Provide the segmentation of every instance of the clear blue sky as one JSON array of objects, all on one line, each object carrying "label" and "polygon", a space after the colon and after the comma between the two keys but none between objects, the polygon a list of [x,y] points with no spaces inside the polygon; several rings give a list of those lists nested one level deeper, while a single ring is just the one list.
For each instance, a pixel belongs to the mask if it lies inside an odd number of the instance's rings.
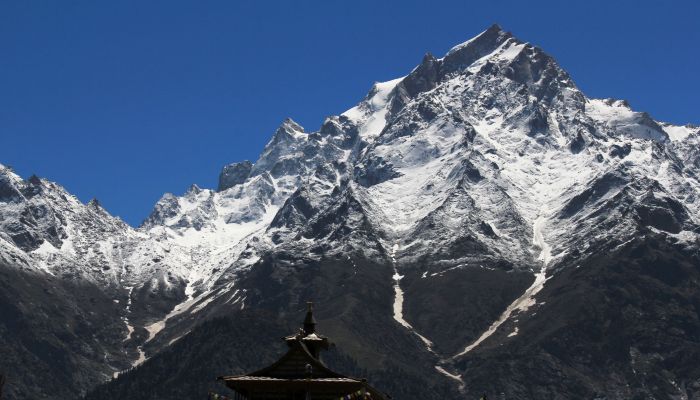
[{"label": "clear blue sky", "polygon": [[173,1],[50,1],[4,0],[0,2],[0,163],[11,165],[25,178],[33,173],[58,182],[85,201],[96,196],[110,212],[137,226],[164,192],[182,193],[191,183],[214,188],[222,164],[256,157],[279,123],[288,115],[310,130],[316,130],[325,116],[340,113],[361,99],[373,83],[405,75],[429,51],[438,56],[495,23],[552,54],[589,96],[626,98],[635,109],[649,111],[655,118],[676,123],[700,123],[700,6],[698,1],[409,1]]}]

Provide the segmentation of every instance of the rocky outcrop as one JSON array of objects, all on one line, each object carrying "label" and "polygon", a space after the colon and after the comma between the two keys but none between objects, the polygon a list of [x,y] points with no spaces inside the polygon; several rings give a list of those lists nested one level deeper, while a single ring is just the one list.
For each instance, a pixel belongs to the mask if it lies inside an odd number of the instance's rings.
[{"label": "rocky outcrop", "polygon": [[217,191],[223,191],[240,184],[244,183],[249,176],[251,172],[253,165],[250,161],[244,160],[246,161],[225,165],[219,176]]}]

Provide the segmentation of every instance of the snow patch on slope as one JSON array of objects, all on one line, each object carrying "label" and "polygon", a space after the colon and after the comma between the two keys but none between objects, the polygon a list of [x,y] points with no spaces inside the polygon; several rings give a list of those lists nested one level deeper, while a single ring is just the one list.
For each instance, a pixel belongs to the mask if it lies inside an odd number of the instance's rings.
[{"label": "snow patch on slope", "polygon": [[[536,275],[532,285],[527,288],[523,294],[507,307],[501,315],[479,338],[469,345],[461,352],[452,357],[457,358],[467,354],[477,347],[484,341],[494,334],[501,325],[510,318],[513,314],[526,311],[536,303],[535,297],[542,289],[547,279],[546,276],[547,266],[551,258],[550,246],[544,240],[543,230],[545,219],[542,217],[538,217],[533,224],[533,245],[541,251],[538,258],[542,263],[542,267]],[[515,334],[518,334],[516,329]]]},{"label": "snow patch on slope", "polygon": [[621,100],[601,99],[590,99],[586,104],[586,112],[588,116],[612,129],[621,131],[633,137],[649,140],[664,141],[668,138],[667,134],[653,121],[646,114],[633,111],[626,102]]},{"label": "snow patch on slope", "polygon": [[405,77],[401,77],[390,81],[375,83],[370,93],[374,93],[373,95],[356,106],[340,114],[348,118],[359,126],[359,135],[366,140],[370,141],[379,135],[386,125],[386,119],[388,111],[388,107],[391,93],[398,83],[402,81]]},{"label": "snow patch on slope", "polygon": [[432,348],[433,344],[430,340],[421,335],[413,328],[411,324],[404,319],[403,314],[403,291],[400,286],[400,280],[404,277],[399,274],[396,265],[396,252],[398,251],[399,247],[398,243],[393,245],[391,255],[394,272],[392,278],[394,282],[394,287],[395,295],[393,307],[394,314],[393,319],[403,326],[419,338],[430,352],[433,352]]}]

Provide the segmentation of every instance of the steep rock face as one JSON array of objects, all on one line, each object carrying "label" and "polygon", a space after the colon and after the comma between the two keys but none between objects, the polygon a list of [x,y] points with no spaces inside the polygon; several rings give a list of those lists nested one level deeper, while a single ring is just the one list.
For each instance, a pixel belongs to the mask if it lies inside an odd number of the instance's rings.
[{"label": "steep rock face", "polygon": [[505,393],[507,398],[601,398],[618,399],[651,398],[665,399],[697,397],[700,387],[698,365],[693,361],[700,353],[697,278],[700,259],[697,249],[668,240],[668,236],[647,231],[629,243],[602,249],[594,257],[572,260],[575,267],[563,269],[553,274],[538,297],[538,304],[526,315],[521,315],[517,335],[507,336],[509,329],[494,337],[480,348],[457,362],[457,368],[463,371],[467,386],[476,387],[491,393]]},{"label": "steep rock face", "polygon": [[136,356],[136,348],[130,343],[124,342],[121,332],[123,309],[105,288],[91,282],[70,280],[52,277],[48,279],[44,273],[26,268],[19,269],[0,258],[0,346],[3,350],[0,359],[0,367],[8,381],[2,396],[12,399],[39,399],[74,398],[81,395],[96,384],[112,378],[114,368],[126,369],[131,366],[131,359]]},{"label": "steep rock face", "polygon": [[[520,398],[578,398],[604,395],[610,398],[693,396],[700,374],[682,353],[695,354],[699,339],[691,334],[681,341],[676,334],[692,331],[695,324],[700,206],[700,128],[659,123],[620,100],[588,99],[550,55],[495,26],[437,58],[429,54],[406,77],[375,84],[361,103],[339,115],[326,118],[317,132],[308,132],[289,118],[280,125],[256,162],[231,163],[222,170],[217,191],[192,186],[181,196],[165,194],[138,230],[127,226],[93,202],[83,205],[58,185],[37,177],[23,180],[5,167],[0,168],[0,257],[3,269],[34,274],[31,287],[55,280],[87,283],[101,293],[94,298],[112,299],[114,318],[100,319],[89,306],[81,310],[88,324],[111,326],[112,337],[87,340],[86,346],[104,346],[107,362],[90,351],[69,366],[97,366],[92,381],[75,378],[60,398],[67,398],[132,365],[155,359],[95,393],[137,393],[152,372],[158,356],[195,358],[195,347],[173,345],[202,337],[211,327],[204,322],[225,315],[235,320],[258,311],[270,317],[270,330],[294,320],[297,308],[310,298],[318,301],[320,319],[343,348],[339,365],[365,373],[396,398],[456,398],[485,390]],[[0,319],[10,338],[19,335],[12,321]],[[672,343],[680,350],[649,345],[654,339]],[[31,344],[18,349],[18,358],[33,352]],[[609,325],[621,319],[641,328]],[[80,300],[68,298],[65,307],[80,307]],[[28,318],[32,310],[24,309],[18,318]],[[49,372],[57,365],[38,362]],[[606,351],[623,352],[606,359]]]},{"label": "steep rock face", "polygon": [[219,178],[217,191],[222,191],[245,182],[251,172],[253,164],[247,160],[245,161],[226,165],[220,174]]}]

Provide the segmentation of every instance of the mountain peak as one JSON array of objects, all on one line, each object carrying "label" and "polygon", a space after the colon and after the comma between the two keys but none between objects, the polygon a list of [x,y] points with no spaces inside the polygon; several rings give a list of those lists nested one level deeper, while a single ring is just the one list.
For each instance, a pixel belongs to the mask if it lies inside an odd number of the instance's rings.
[{"label": "mountain peak", "polygon": [[467,49],[472,49],[468,54],[477,53],[481,53],[490,50],[492,51],[499,46],[504,43],[507,39],[514,38],[512,34],[503,30],[499,25],[495,24],[471,39],[455,46],[449,50],[445,57],[445,58],[452,57],[463,52]]},{"label": "mountain peak", "polygon": [[503,31],[502,27],[497,23],[495,23],[491,25],[487,30],[496,31]]},{"label": "mountain peak", "polygon": [[191,184],[187,191],[187,193],[197,194],[201,192],[202,190],[198,185],[193,183],[194,184]]},{"label": "mountain peak", "polygon": [[407,100],[432,89],[455,73],[471,75],[479,71],[475,66],[483,66],[492,59],[499,57],[507,57],[509,61],[518,56],[525,44],[515,38],[509,33],[502,30],[500,26],[495,24],[473,38],[452,48],[443,58],[437,59],[427,52],[420,64],[405,77],[400,84],[399,95],[392,105],[392,113],[397,111],[406,104]]},{"label": "mountain peak", "polygon": [[292,141],[301,135],[306,136],[306,133],[303,127],[287,116],[276,130],[272,138],[266,147],[274,146],[281,142]]},{"label": "mountain peak", "polygon": [[0,164],[0,175],[5,175],[12,178],[12,180],[17,181],[21,181],[21,177],[19,177],[12,167],[7,165]]},{"label": "mountain peak", "polygon": [[288,117],[283,120],[283,121],[278,130],[284,130],[284,131],[289,133],[294,132],[299,132],[304,133],[305,131],[303,127],[297,123],[292,119],[292,118]]}]

